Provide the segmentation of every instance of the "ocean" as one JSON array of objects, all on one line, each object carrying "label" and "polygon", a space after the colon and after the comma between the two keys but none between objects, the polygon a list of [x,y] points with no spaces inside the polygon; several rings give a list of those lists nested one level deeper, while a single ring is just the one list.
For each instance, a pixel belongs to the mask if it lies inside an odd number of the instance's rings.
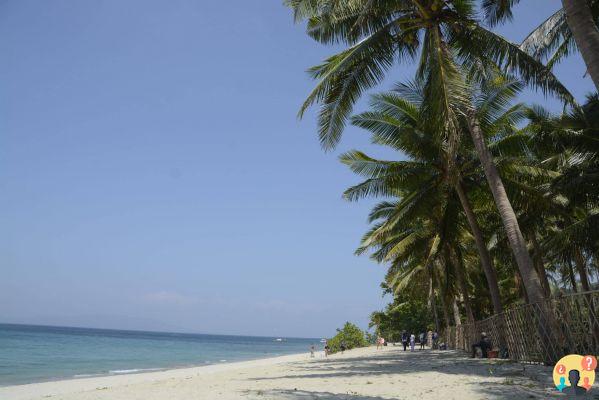
[{"label": "ocean", "polygon": [[308,352],[311,344],[321,347],[318,339],[283,338],[152,332],[60,327],[0,324],[0,386],[39,382],[72,378],[133,373],[272,357],[282,355]]}]

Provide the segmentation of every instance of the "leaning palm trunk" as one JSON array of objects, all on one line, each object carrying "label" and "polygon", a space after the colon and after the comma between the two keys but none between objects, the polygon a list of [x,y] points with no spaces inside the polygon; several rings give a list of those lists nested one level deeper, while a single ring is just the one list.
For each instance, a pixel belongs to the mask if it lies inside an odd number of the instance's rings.
[{"label": "leaning palm trunk", "polygon": [[502,304],[498,284],[497,275],[483,237],[482,232],[474,214],[469,200],[466,194],[462,183],[459,181],[455,188],[467,218],[470,227],[473,234],[483,270],[489,287],[489,291],[491,298],[495,314],[498,314],[502,312]]},{"label": "leaning palm trunk", "polygon": [[432,274],[430,274],[429,279],[429,307],[433,315],[435,324],[435,328],[436,332],[439,332],[440,330],[439,320],[437,311],[434,286],[433,278]]},{"label": "leaning palm trunk", "polygon": [[[538,310],[538,323],[537,327],[542,347],[548,349],[553,347],[552,334],[557,327],[551,311],[546,305],[544,293],[540,280],[529,253],[515,214],[507,195],[501,178],[486,144],[480,128],[479,121],[472,111],[468,117],[469,130],[483,168],[501,218],[522,279],[523,284],[529,302],[536,306]],[[549,364],[554,363],[555,352],[546,352],[547,356],[545,362]],[[501,328],[503,332],[503,322]],[[499,344],[503,347],[504,343]]]},{"label": "leaning palm trunk", "polygon": [[469,129],[486,177],[504,226],[509,243],[512,250],[522,278],[524,286],[530,302],[535,303],[542,302],[545,298],[538,274],[535,269],[517,220],[516,216],[509,200],[502,181],[496,166],[488,149],[481,131],[479,123],[473,112],[468,117]]},{"label": "leaning palm trunk", "polygon": [[579,50],[587,67],[587,70],[593,81],[599,91],[599,31],[593,19],[588,0],[562,0],[563,8],[565,12],[568,24]]},{"label": "leaning palm trunk", "polygon": [[580,278],[582,288],[583,292],[587,292],[585,296],[586,304],[589,310],[593,324],[592,328],[593,332],[593,339],[595,343],[599,343],[599,324],[597,323],[597,319],[595,307],[595,303],[593,300],[592,296],[588,294],[589,291],[591,290],[590,283],[587,271],[587,264],[584,258],[582,251],[578,248],[574,250],[574,256],[575,262]]},{"label": "leaning palm trunk", "polygon": [[452,306],[455,326],[461,326],[461,317],[459,307],[457,301],[457,296],[454,296],[452,302]]},{"label": "leaning palm trunk", "polygon": [[446,331],[451,325],[451,321],[449,312],[448,307],[445,296],[442,289],[442,292],[440,296],[440,300],[443,313],[444,321]]},{"label": "leaning palm trunk", "polygon": [[[461,340],[461,319],[459,307],[457,301],[457,296],[453,296],[452,305],[453,312],[454,318],[455,329],[455,333],[453,337],[453,348],[459,348],[459,344]],[[446,340],[449,342],[450,337],[448,336]],[[448,331],[449,329],[445,330]]]},{"label": "leaning palm trunk", "polygon": [[458,282],[459,288],[463,297],[464,303],[464,307],[466,312],[466,316],[468,324],[474,323],[474,317],[470,300],[468,287],[467,285],[463,261],[460,254],[456,254],[460,250],[449,249],[450,255],[450,259],[453,259],[454,268]]},{"label": "leaning palm trunk", "polygon": [[530,236],[533,247],[534,253],[534,260],[537,271],[541,280],[541,283],[546,297],[551,297],[551,290],[547,274],[544,265],[542,253],[541,248],[536,237],[536,233],[532,232]]},{"label": "leaning palm trunk", "polygon": [[590,284],[587,271],[586,263],[583,255],[580,249],[576,249],[574,253],[574,257],[576,266],[579,274],[582,288],[584,292],[590,291]]},{"label": "leaning palm trunk", "polygon": [[578,292],[577,284],[576,281],[574,271],[571,260],[569,258],[566,264],[568,269],[568,275],[572,288],[573,292],[576,293]]}]

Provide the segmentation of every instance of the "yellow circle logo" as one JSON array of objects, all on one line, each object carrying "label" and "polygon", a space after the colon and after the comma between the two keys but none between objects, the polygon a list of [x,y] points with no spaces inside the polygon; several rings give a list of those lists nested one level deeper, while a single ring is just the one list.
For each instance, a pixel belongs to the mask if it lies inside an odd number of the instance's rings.
[{"label": "yellow circle logo", "polygon": [[556,364],[553,370],[553,380],[557,390],[567,394],[576,395],[584,395],[590,390],[595,380],[595,369],[597,366],[597,357],[590,355],[585,356],[574,354],[562,357]]}]

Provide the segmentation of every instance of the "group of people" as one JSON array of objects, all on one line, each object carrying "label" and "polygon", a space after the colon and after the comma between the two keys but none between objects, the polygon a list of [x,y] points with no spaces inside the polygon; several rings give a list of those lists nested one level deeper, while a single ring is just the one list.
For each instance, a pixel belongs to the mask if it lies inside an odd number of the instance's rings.
[{"label": "group of people", "polygon": [[[410,352],[415,350],[416,341],[416,337],[414,333],[409,334],[404,330],[401,335],[401,341],[405,352],[409,344]],[[419,342],[421,350],[425,348],[426,340],[426,333],[422,332],[419,336]]]},{"label": "group of people", "polygon": [[[429,333],[423,332],[418,335],[418,342],[422,351],[424,349],[430,335],[433,349],[438,348],[438,333],[429,331]],[[415,351],[416,343],[416,336],[414,333],[408,334],[408,332],[404,330],[401,334],[401,341],[404,351],[407,351],[408,346],[410,347],[410,351]],[[477,347],[480,348],[483,354],[483,357],[485,357],[487,350],[491,348],[490,343],[486,337],[485,333],[483,332],[481,341],[473,345],[473,355]],[[384,337],[379,336],[376,340],[377,351],[387,345]],[[330,347],[327,342],[324,342],[324,356],[327,358],[330,353]],[[313,344],[310,348],[310,354],[311,358],[315,357],[316,348]],[[341,341],[340,348],[342,355],[346,349],[346,345],[344,341]]]},{"label": "group of people", "polygon": [[[405,351],[407,351],[407,347],[409,346],[411,351],[415,351],[416,341],[416,334],[409,334],[404,330],[401,335],[401,341],[403,345]],[[420,345],[420,350],[424,349],[427,341],[427,333],[423,332],[419,334],[418,340]],[[386,345],[385,339],[379,336],[376,341],[377,350],[381,348]],[[435,336],[433,333],[433,340]]]}]

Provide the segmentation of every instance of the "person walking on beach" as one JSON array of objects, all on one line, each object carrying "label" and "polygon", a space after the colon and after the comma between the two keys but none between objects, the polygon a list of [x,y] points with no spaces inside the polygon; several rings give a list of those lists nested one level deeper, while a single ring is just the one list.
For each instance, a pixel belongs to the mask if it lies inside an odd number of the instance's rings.
[{"label": "person walking on beach", "polygon": [[325,341],[324,352],[325,358],[328,358],[328,356],[330,352],[330,348],[327,341],[326,343]]},{"label": "person walking on beach", "polygon": [[412,353],[415,349],[415,340],[416,338],[414,334],[412,333],[410,336],[410,350]]},{"label": "person walking on beach", "polygon": [[425,346],[426,333],[422,332],[419,336],[420,346],[420,350],[422,350],[426,347]]},{"label": "person walking on beach", "polygon": [[408,342],[409,338],[407,332],[404,330],[402,333],[401,339],[403,346],[404,351],[408,350],[407,349]]},{"label": "person walking on beach", "polygon": [[376,343],[377,349],[378,351],[381,347],[381,338],[379,337],[377,337]]},{"label": "person walking on beach", "polygon": [[341,354],[344,354],[345,349],[346,351],[346,346],[345,341],[341,341],[340,347],[341,351]]},{"label": "person walking on beach", "polygon": [[310,348],[310,358],[314,358],[315,356],[315,347],[313,343]]}]

